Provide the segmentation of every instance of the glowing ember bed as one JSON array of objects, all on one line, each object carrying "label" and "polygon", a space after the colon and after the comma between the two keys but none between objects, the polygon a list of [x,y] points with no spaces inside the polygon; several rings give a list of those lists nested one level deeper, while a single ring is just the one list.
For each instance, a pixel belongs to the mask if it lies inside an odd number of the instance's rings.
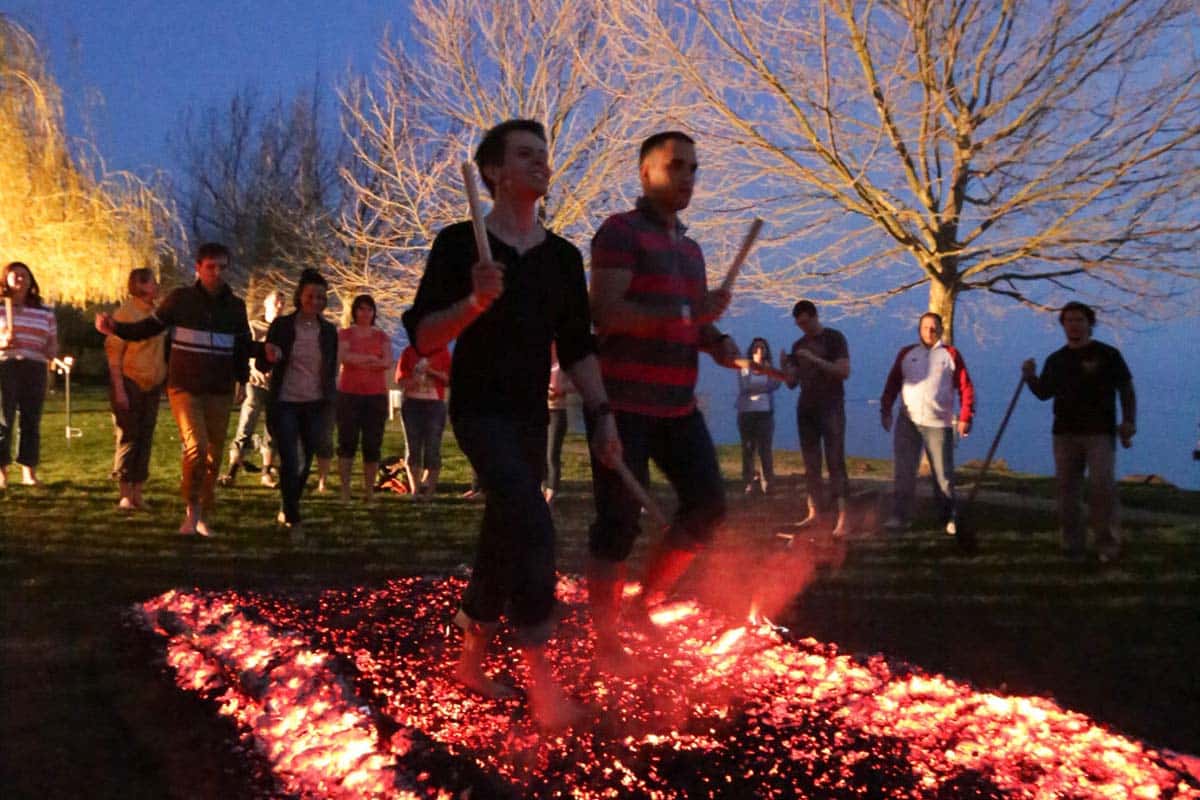
[{"label": "glowing ember bed", "polygon": [[[456,651],[458,632],[447,625],[463,585],[459,578],[392,581],[385,589],[330,591],[304,601],[259,594],[167,592],[140,607],[148,626],[166,639],[167,658],[179,686],[211,697],[221,714],[232,716],[270,764],[280,793],[302,797],[467,797],[684,798],[894,797],[899,798],[1200,798],[1197,782],[1173,760],[1044,699],[986,694],[938,676],[889,665],[882,657],[860,662],[812,640],[790,641],[767,623],[741,625],[690,603],[667,608],[655,644],[631,636],[629,647],[655,666],[648,677],[631,680],[601,678],[590,671],[591,637],[580,587],[564,579],[559,596],[571,606],[551,651],[562,680],[596,711],[588,726],[544,736],[529,727],[521,701],[488,702],[458,690],[443,665]],[[509,639],[502,638],[491,667],[523,683],[519,661]]]}]

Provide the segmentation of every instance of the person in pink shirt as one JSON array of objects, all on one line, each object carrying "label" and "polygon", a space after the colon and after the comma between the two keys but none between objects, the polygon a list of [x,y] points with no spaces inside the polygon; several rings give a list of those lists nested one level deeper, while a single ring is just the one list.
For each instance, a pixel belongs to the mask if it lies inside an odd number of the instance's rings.
[{"label": "person in pink shirt", "polygon": [[351,307],[352,325],[338,331],[338,358],[340,369],[338,379],[336,409],[341,496],[344,501],[350,500],[353,462],[360,438],[363,458],[364,499],[369,504],[372,500],[388,409],[387,388],[387,372],[393,361],[390,339],[385,332],[376,326],[377,306],[371,295],[363,294],[354,298]]},{"label": "person in pink shirt", "polygon": [[411,344],[403,352],[396,371],[396,381],[401,387],[403,394],[401,413],[404,425],[406,449],[405,459],[409,475],[410,490],[414,498],[427,497],[435,492],[441,466],[441,444],[447,416],[445,397],[450,377],[451,359],[449,351],[444,347],[427,356],[421,356]]}]

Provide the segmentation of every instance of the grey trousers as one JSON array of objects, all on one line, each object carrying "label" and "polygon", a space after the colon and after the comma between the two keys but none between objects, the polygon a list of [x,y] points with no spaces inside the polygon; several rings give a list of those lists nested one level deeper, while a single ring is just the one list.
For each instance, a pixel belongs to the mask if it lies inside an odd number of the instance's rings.
[{"label": "grey trousers", "polygon": [[1083,553],[1086,545],[1086,533],[1080,509],[1080,498],[1085,471],[1088,475],[1090,520],[1097,548],[1103,551],[1113,552],[1121,546],[1118,522],[1118,505],[1114,479],[1115,463],[1115,437],[1107,434],[1060,434],[1053,437],[1062,543],[1065,550],[1073,554]]},{"label": "grey trousers", "polygon": [[931,480],[939,512],[943,521],[954,520],[956,513],[956,499],[953,481],[954,465],[954,432],[952,427],[918,426],[905,414],[898,414],[894,428],[894,515],[899,520],[910,521],[912,517],[917,473],[922,452],[926,453],[931,469]]}]

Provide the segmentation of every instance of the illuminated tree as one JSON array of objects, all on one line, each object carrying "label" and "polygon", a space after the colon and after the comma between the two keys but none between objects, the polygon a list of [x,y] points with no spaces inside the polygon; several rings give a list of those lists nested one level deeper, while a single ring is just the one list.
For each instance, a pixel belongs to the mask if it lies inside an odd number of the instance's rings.
[{"label": "illuminated tree", "polygon": [[458,165],[469,157],[482,132],[506,118],[527,117],[545,123],[550,139],[552,185],[543,210],[546,227],[584,242],[601,219],[624,203],[622,189],[634,181],[639,108],[654,101],[651,95],[638,103],[626,102],[599,20],[603,3],[596,0],[529,0],[492,4],[463,0],[414,0],[410,38],[385,40],[374,82],[361,81],[344,93],[345,124],[356,162],[344,172],[354,194],[343,223],[351,254],[346,278],[388,293],[388,305],[394,308],[410,302],[436,230],[467,215]]},{"label": "illuminated tree", "polygon": [[1067,296],[1082,296],[1109,308],[1155,316],[1196,307],[1200,217],[1200,102],[1196,7],[1193,0],[748,0],[657,2],[614,3],[608,21],[628,83],[673,91],[675,125],[694,131],[702,142],[703,204],[728,216],[766,216],[769,245],[743,282],[744,291],[768,302],[790,303],[800,292],[861,311],[918,288],[927,290],[929,308],[941,314],[952,332],[958,298],[972,292],[1037,308],[1054,307]]},{"label": "illuminated tree", "polygon": [[46,71],[44,60],[32,36],[10,19],[0,14],[0,261],[25,261],[36,273],[44,295],[54,301],[74,304],[115,299],[124,295],[128,270],[142,265],[157,268],[165,252],[165,234],[171,222],[171,209],[149,185],[129,173],[106,174],[101,161],[83,145],[71,148],[63,131],[63,114],[58,87]]}]

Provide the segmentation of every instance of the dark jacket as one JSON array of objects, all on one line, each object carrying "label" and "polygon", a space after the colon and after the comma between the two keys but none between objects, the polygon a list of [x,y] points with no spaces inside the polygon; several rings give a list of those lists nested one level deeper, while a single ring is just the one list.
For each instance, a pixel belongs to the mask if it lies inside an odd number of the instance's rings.
[{"label": "dark jacket", "polygon": [[[295,340],[295,325],[297,314],[293,313],[274,319],[267,332],[266,342],[278,346],[282,352],[281,358],[273,364],[266,361],[265,352],[256,357],[255,368],[269,376],[269,399],[272,403],[277,400]],[[322,318],[318,318],[319,326],[318,339],[322,362],[321,383],[323,398],[327,403],[335,400],[338,365],[338,338],[336,326]]]},{"label": "dark jacket", "polygon": [[138,322],[114,324],[116,336],[126,340],[144,340],[172,328],[167,383],[169,388],[194,394],[224,394],[233,392],[235,382],[246,382],[249,376],[249,358],[254,352],[244,303],[226,284],[214,295],[208,293],[197,280],[194,285],[173,290],[150,316]]}]

